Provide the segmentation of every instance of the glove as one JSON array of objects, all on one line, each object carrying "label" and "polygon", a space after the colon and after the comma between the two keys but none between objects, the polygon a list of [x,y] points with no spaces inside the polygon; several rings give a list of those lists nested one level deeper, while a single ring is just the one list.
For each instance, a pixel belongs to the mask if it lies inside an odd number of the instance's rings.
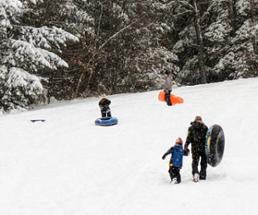
[{"label": "glove", "polygon": [[190,151],[188,148],[185,148],[184,151],[184,156],[188,156]]},{"label": "glove", "polygon": [[162,157],[163,161],[164,160],[166,156],[164,154]]}]

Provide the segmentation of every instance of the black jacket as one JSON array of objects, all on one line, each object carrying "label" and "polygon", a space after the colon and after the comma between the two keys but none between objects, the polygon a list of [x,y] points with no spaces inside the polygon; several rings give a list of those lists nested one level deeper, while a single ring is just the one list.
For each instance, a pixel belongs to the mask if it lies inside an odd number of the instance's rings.
[{"label": "black jacket", "polygon": [[192,122],[190,127],[188,129],[188,134],[186,139],[185,148],[188,148],[189,144],[191,144],[192,153],[197,152],[201,152],[205,150],[206,135],[208,130],[207,126],[203,123],[197,122]]},{"label": "black jacket", "polygon": [[102,107],[108,107],[111,103],[111,101],[105,98],[102,98],[99,102],[99,106]]}]

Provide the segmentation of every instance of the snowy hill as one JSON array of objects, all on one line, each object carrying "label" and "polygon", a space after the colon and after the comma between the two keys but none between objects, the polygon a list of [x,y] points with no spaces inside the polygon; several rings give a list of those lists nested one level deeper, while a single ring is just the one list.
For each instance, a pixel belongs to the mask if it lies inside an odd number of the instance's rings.
[{"label": "snowy hill", "polygon": [[[43,109],[16,114],[1,116],[0,125],[1,136],[0,151],[0,214],[9,215],[146,215],[168,214],[187,215],[191,214],[208,215],[252,215],[257,214],[258,208],[256,196],[258,192],[258,144],[256,140],[258,133],[258,78],[189,87],[185,87],[174,89],[175,94],[181,96],[185,99],[185,104],[169,107],[157,100],[157,91],[144,93],[116,95],[108,97],[112,100],[111,108],[112,114],[119,118],[119,124],[112,127],[96,127],[93,122],[100,115],[97,103],[100,98],[94,98],[57,105],[53,105]],[[161,158],[162,154],[173,144],[175,139],[180,136],[185,140],[189,124],[193,119],[195,115],[201,115],[205,123],[210,126],[216,123],[223,127],[226,139],[226,145],[224,157],[221,164],[217,168],[208,167],[207,180],[196,183],[191,182],[191,157],[185,157],[182,172],[182,183],[178,185],[170,184],[167,171],[168,165],[168,158],[164,162]],[[46,122],[31,123],[30,119],[46,118]]]}]

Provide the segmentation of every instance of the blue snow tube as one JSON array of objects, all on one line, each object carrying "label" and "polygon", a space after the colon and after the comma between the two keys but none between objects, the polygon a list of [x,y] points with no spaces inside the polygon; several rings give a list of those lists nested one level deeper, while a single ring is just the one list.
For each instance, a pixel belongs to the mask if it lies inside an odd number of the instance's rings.
[{"label": "blue snow tube", "polygon": [[118,123],[118,119],[115,117],[101,117],[103,118],[99,118],[95,120],[95,125],[102,126],[109,126],[116,125]]}]

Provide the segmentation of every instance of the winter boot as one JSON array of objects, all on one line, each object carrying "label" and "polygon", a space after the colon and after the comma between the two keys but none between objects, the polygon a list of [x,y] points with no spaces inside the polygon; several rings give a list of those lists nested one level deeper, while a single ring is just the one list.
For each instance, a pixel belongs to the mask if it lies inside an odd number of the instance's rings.
[{"label": "winter boot", "polygon": [[201,170],[200,173],[200,180],[206,180],[206,171]]},{"label": "winter boot", "polygon": [[194,182],[198,182],[199,180],[199,174],[197,173],[196,172],[193,176],[193,180]]},{"label": "winter boot", "polygon": [[199,179],[202,180],[206,180],[206,175],[203,175],[201,173]]}]

